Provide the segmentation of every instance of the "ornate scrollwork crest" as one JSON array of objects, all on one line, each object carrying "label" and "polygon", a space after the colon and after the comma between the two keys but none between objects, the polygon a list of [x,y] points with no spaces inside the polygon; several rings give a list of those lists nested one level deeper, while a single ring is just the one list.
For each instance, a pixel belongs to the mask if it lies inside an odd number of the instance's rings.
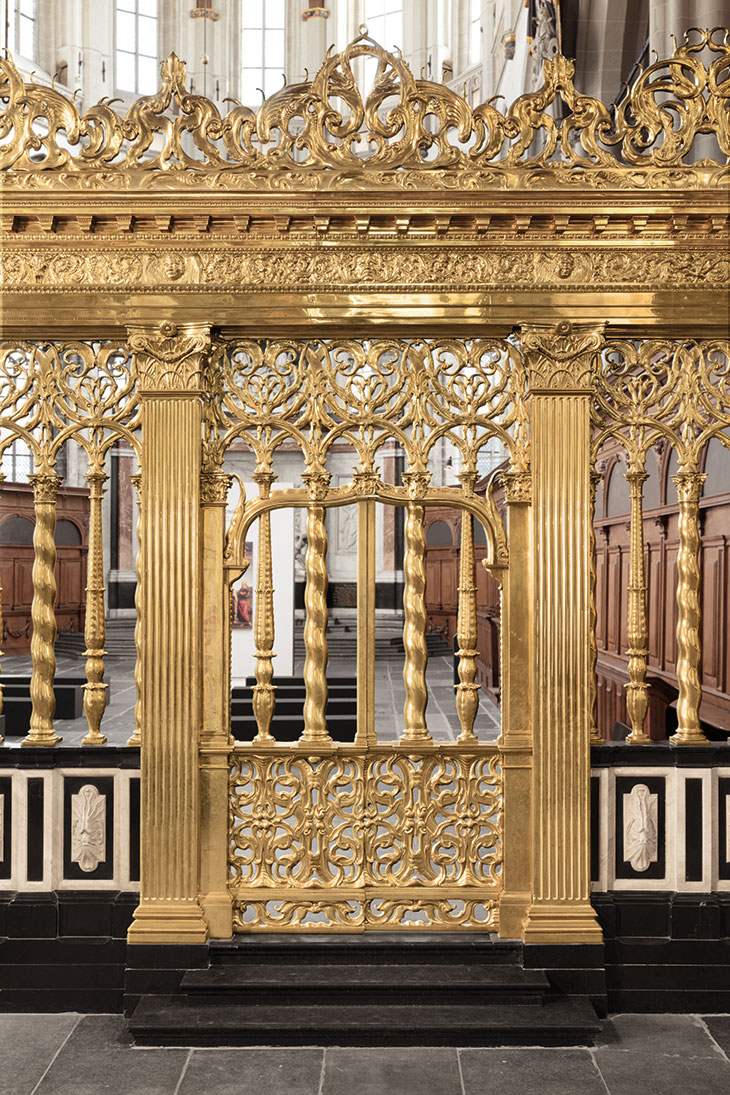
[{"label": "ornate scrollwork crest", "polygon": [[[432,185],[488,188],[540,183],[547,179],[600,186],[673,185],[670,174],[721,183],[725,172],[713,161],[684,165],[697,134],[714,133],[722,156],[730,156],[730,120],[725,79],[730,60],[727,32],[694,28],[669,60],[660,60],[643,71],[612,117],[604,104],[575,90],[573,62],[558,54],[544,58],[541,87],[518,98],[503,114],[490,101],[472,109],[464,98],[443,84],[416,78],[400,55],[387,52],[364,32],[340,53],[330,51],[315,78],[287,86],[264,102],[256,112],[238,103],[224,116],[213,102],[186,89],[184,63],[173,54],[161,64],[161,90],[134,102],[123,117],[105,100],[81,114],[61,91],[25,82],[9,58],[0,59],[0,98],[6,103],[0,115],[0,170],[6,171],[6,184],[45,189],[52,187],[114,188],[189,186],[291,189],[370,184],[409,186],[428,177]],[[363,93],[355,77],[364,57],[377,62],[371,87]],[[557,121],[552,106],[562,103],[562,121]]]}]

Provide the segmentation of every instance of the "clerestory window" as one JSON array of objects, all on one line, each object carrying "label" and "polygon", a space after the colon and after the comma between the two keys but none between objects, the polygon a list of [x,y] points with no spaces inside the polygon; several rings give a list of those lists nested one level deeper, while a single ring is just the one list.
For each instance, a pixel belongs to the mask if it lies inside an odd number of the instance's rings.
[{"label": "clerestory window", "polygon": [[15,55],[30,59],[35,58],[36,8],[36,0],[10,0],[7,6],[8,30],[8,47]]},{"label": "clerestory window", "polygon": [[256,108],[261,102],[261,90],[267,98],[283,87],[285,68],[285,45],[286,27],[285,0],[247,0],[241,7],[241,49],[242,69],[240,98],[245,105]]},{"label": "clerestory window", "polygon": [[146,95],[157,93],[160,82],[160,75],[158,57],[158,0],[116,0],[116,36],[115,49],[116,71],[116,87],[119,92]]},{"label": "clerestory window", "polygon": [[402,48],[403,30],[403,22],[402,3],[397,0],[366,0],[364,7],[364,16],[369,35],[383,46],[386,50],[392,50],[394,46]]},{"label": "clerestory window", "polygon": [[470,0],[471,7],[470,12],[469,45],[469,61],[470,65],[476,64],[480,61],[481,55],[481,10],[482,0]]}]

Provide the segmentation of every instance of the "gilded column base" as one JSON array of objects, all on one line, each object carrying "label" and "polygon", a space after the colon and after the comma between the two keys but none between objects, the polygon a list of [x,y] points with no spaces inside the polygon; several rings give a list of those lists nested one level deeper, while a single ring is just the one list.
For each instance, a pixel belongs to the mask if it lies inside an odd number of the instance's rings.
[{"label": "gilded column base", "polygon": [[134,919],[128,931],[127,940],[129,944],[204,944],[209,937],[208,928],[201,909],[197,901],[171,900],[158,902],[142,901],[134,913]]},{"label": "gilded column base", "polygon": [[695,729],[683,729],[680,727],[674,735],[669,738],[670,743],[676,746],[702,746],[711,744],[709,740],[702,732]]},{"label": "gilded column base", "polygon": [[21,742],[21,747],[55,747],[63,740],[62,736],[55,734],[56,732],[44,733],[31,729],[30,733]]},{"label": "gilded column base", "polygon": [[503,894],[499,902],[499,937],[506,939],[518,939],[522,937],[523,927],[530,904],[531,896],[529,892],[512,892],[508,894]]},{"label": "gilded column base", "polygon": [[233,934],[233,907],[231,893],[226,890],[221,892],[211,892],[201,896],[200,901],[207,926],[209,938],[218,939],[230,939]]},{"label": "gilded column base", "polygon": [[590,903],[567,903],[540,902],[532,905],[528,912],[524,925],[522,936],[525,943],[557,944],[564,943],[576,943],[595,944],[603,942],[603,934],[594,909]]}]

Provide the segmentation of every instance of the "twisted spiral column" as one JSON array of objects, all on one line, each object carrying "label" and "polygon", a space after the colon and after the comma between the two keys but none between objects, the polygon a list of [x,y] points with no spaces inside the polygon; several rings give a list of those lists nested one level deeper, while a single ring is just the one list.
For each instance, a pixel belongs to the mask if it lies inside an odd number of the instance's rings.
[{"label": "twisted spiral column", "polygon": [[456,687],[456,707],[461,726],[461,732],[457,740],[464,743],[477,741],[473,728],[479,702],[478,695],[479,686],[476,682],[477,629],[476,610],[475,560],[472,516],[464,511],[461,523],[460,569],[458,593],[457,636],[459,646],[459,658],[458,669],[459,683]]},{"label": "twisted spiral column", "polygon": [[[0,585],[0,642],[2,641],[3,629],[2,606],[2,588]],[[0,715],[2,715],[3,705],[3,686],[0,682]],[[4,736],[0,732],[0,745],[4,744]],[[0,648],[0,659],[5,656]]]},{"label": "twisted spiral column", "polygon": [[328,614],[326,600],[328,581],[326,566],[327,540],[325,521],[325,507],[310,502],[307,508],[307,534],[308,540],[305,564],[305,600],[306,618],[304,632],[305,655],[304,674],[305,690],[303,742],[319,743],[332,741],[326,725],[326,710],[328,691],[326,675],[328,656],[326,633]]},{"label": "twisted spiral column", "polygon": [[670,739],[675,745],[702,745],[709,743],[701,729],[699,715],[701,692],[699,669],[701,651],[699,630],[700,620],[699,589],[700,577],[699,560],[700,540],[698,518],[698,504],[706,476],[695,471],[680,472],[672,478],[677,488],[679,504],[679,516],[678,525],[679,545],[677,560],[678,579],[677,592],[678,617],[677,624],[677,673],[679,692],[677,704],[678,730]]},{"label": "twisted spiral column", "polygon": [[35,524],[33,539],[34,557],[32,572],[33,595],[31,609],[32,633],[31,646],[32,673],[30,687],[32,707],[29,732],[22,742],[23,746],[55,746],[63,739],[54,733],[53,722],[55,699],[53,684],[56,666],[54,647],[56,635],[56,623],[54,607],[56,592],[55,569],[56,553],[54,539],[56,519],[56,497],[60,479],[55,473],[46,472],[33,474],[30,479],[34,494]]},{"label": "twisted spiral column", "polygon": [[590,615],[589,638],[589,673],[588,677],[589,695],[590,744],[604,744],[604,739],[598,731],[597,720],[598,699],[597,674],[598,649],[596,636],[597,620],[597,586],[595,521],[595,503],[597,486],[602,477],[598,472],[594,471],[590,472],[590,510],[589,533],[590,583],[590,602],[589,611]]},{"label": "twisted spiral column", "polygon": [[648,627],[646,609],[646,591],[643,534],[643,485],[648,475],[642,470],[631,470],[625,475],[630,489],[630,570],[628,592],[628,670],[629,682],[626,686],[626,703],[632,729],[626,739],[629,744],[648,744],[651,740],[644,728],[649,701],[646,679],[648,648]]},{"label": "twisted spiral column", "polygon": [[85,631],[86,683],[84,687],[83,707],[89,729],[81,745],[104,745],[108,739],[99,731],[107,702],[107,685],[103,683],[105,630],[103,564],[102,503],[106,476],[103,471],[94,471],[85,476],[90,488],[90,511]]},{"label": "twisted spiral column", "polygon": [[404,710],[404,729],[400,742],[420,742],[432,740],[426,724],[427,691],[426,678],[427,652],[426,635],[427,615],[425,601],[425,538],[423,526],[424,507],[414,501],[408,501],[406,510],[404,574],[404,623],[403,640],[405,651],[405,661],[403,673],[406,695]]},{"label": "twisted spiral column", "polygon": [[135,621],[134,638],[136,653],[134,676],[136,695],[134,710],[134,730],[127,742],[128,747],[141,747],[142,707],[142,653],[144,641],[143,634],[141,582],[143,571],[141,534],[142,528],[142,507],[141,474],[131,476],[131,480],[135,488],[137,504],[137,553],[135,562],[136,574],[135,601],[135,609],[136,617]]},{"label": "twisted spiral column", "polygon": [[[255,667],[256,683],[253,688],[253,709],[258,729],[254,741],[258,743],[271,743],[275,740],[270,730],[275,704],[275,687],[272,683],[273,675],[273,647],[275,638],[274,599],[270,512],[265,512],[259,519],[257,577],[254,628],[256,668]],[[273,474],[265,473],[253,477],[259,483],[261,498],[269,497]]]}]

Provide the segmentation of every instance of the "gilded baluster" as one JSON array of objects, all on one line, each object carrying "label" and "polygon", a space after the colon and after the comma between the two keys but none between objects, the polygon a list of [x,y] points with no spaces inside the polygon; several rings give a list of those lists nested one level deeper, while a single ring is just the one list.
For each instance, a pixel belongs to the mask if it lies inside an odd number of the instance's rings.
[{"label": "gilded baluster", "polygon": [[478,741],[473,729],[479,702],[478,693],[479,685],[476,681],[477,630],[476,609],[475,561],[473,531],[473,519],[470,513],[462,512],[457,624],[458,654],[459,659],[458,668],[459,683],[456,687],[456,707],[461,726],[461,732],[457,740],[463,743]]},{"label": "gilded baluster", "polygon": [[[2,588],[0,585],[0,642],[2,641],[3,629],[2,604]],[[0,680],[0,715],[2,715],[3,707],[3,686]],[[0,745],[4,744],[4,736],[0,732]],[[0,648],[0,659],[5,656]]]},{"label": "gilded baluster", "polygon": [[[253,709],[258,729],[254,741],[258,743],[273,743],[275,739],[271,733],[270,728],[275,706],[275,687],[272,683],[275,633],[272,562],[271,527],[270,513],[266,512],[259,519],[258,555],[254,635],[256,646],[256,683],[253,689]],[[272,483],[275,477],[272,472],[262,472],[254,475],[262,498],[269,497]]]},{"label": "gilded baluster", "polygon": [[407,503],[405,529],[404,586],[404,624],[403,639],[405,651],[405,661],[403,673],[406,695],[404,710],[404,730],[401,739],[401,743],[431,741],[426,722],[427,691],[426,678],[427,653],[426,634],[427,615],[425,601],[425,538],[423,526],[424,507],[412,500]]},{"label": "gilded baluster", "polygon": [[678,489],[679,515],[678,525],[679,545],[677,560],[678,581],[677,590],[678,617],[677,624],[677,673],[679,693],[677,704],[678,730],[670,739],[675,745],[703,745],[709,743],[700,726],[699,712],[701,693],[699,670],[701,650],[699,629],[700,621],[699,589],[700,577],[699,560],[700,542],[698,516],[699,501],[706,476],[695,471],[681,471],[672,479]]},{"label": "gilded baluster", "polygon": [[305,690],[303,742],[319,743],[332,741],[326,725],[326,710],[328,691],[326,675],[328,653],[326,633],[328,614],[326,600],[328,581],[326,566],[327,540],[325,521],[325,507],[310,502],[307,508],[307,548],[305,564],[305,602],[306,618],[304,632],[305,655],[304,674]]},{"label": "gilded baluster", "polygon": [[56,592],[55,569],[56,553],[54,539],[56,519],[56,497],[60,479],[53,471],[33,474],[30,478],[34,493],[35,525],[33,538],[34,558],[32,573],[33,595],[31,609],[32,632],[31,645],[32,674],[30,688],[32,706],[29,734],[21,741],[23,746],[55,746],[63,739],[54,733],[53,722],[55,699],[53,684],[56,666],[54,647],[56,636],[56,623],[54,607]]},{"label": "gilded baluster", "polygon": [[86,590],[85,649],[87,682],[84,686],[84,697],[83,704],[89,730],[81,745],[104,745],[108,739],[99,731],[107,702],[107,685],[103,683],[104,669],[105,616],[104,611],[102,504],[106,476],[102,470],[94,470],[85,477],[89,485],[90,515],[87,584]]},{"label": "gilded baluster", "polygon": [[134,677],[136,696],[134,711],[134,730],[127,742],[128,747],[141,747],[142,709],[142,661],[143,633],[141,584],[142,576],[142,549],[141,530],[142,524],[141,475],[137,474],[130,477],[135,488],[137,504],[137,553],[135,562],[136,572],[135,605],[136,618],[135,623],[134,638],[136,654]]},{"label": "gilded baluster", "polygon": [[626,477],[630,490],[630,570],[628,592],[628,668],[629,682],[626,686],[626,703],[632,729],[626,739],[629,744],[648,744],[651,740],[644,728],[649,701],[646,679],[648,648],[648,633],[643,532],[643,485],[648,477],[642,467],[638,468],[632,463]]},{"label": "gilded baluster", "polygon": [[604,744],[605,739],[599,733],[597,723],[598,695],[597,682],[597,671],[598,651],[596,634],[597,624],[597,578],[596,561],[595,510],[596,490],[602,476],[597,470],[590,473],[590,510],[589,539],[590,575],[590,615],[589,658],[589,691],[590,744]]}]

